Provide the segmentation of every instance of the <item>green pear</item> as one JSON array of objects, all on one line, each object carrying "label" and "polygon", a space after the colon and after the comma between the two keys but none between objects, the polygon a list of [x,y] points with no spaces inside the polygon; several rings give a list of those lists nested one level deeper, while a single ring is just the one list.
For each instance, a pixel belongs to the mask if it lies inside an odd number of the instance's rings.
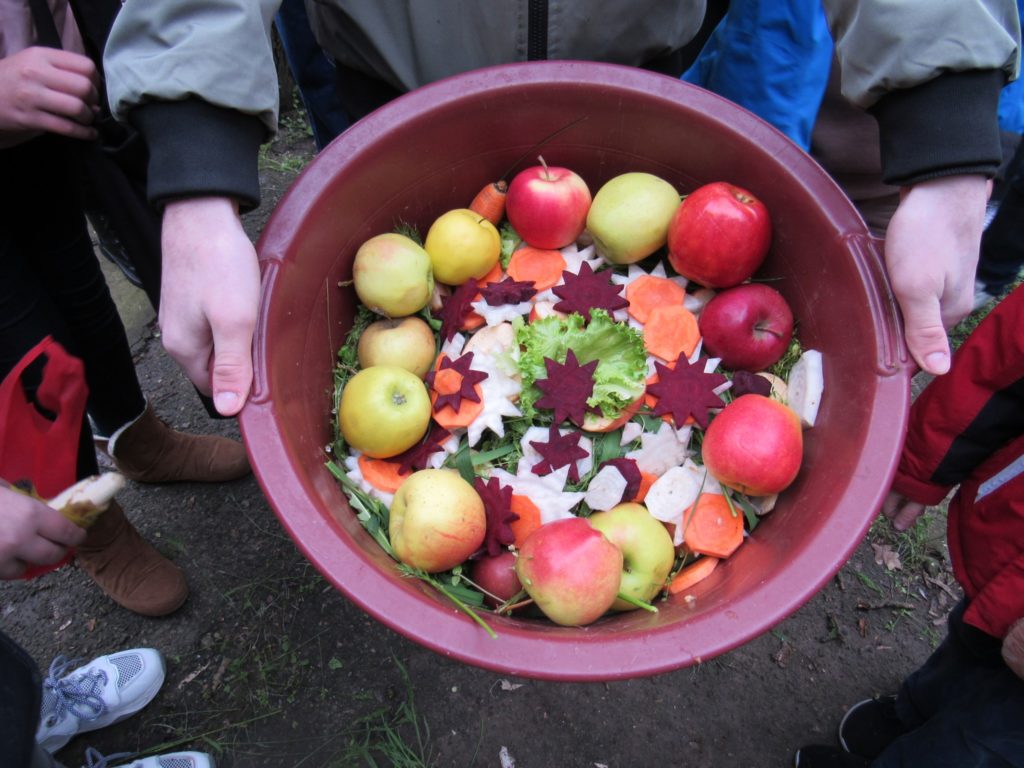
[{"label": "green pear", "polygon": [[680,204],[680,194],[670,183],[652,174],[640,172],[631,172],[614,177],[602,186],[594,197],[587,218],[587,229],[593,239],[598,254],[613,264],[632,264],[650,255],[666,244],[669,224]]}]

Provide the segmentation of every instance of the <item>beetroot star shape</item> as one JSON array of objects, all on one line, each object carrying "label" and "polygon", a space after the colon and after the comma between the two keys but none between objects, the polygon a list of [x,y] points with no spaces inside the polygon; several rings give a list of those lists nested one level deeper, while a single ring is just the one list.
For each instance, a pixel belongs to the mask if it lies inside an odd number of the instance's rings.
[{"label": "beetroot star shape", "polygon": [[771,392],[772,384],[764,377],[748,371],[739,370],[734,372],[732,379],[732,385],[730,392],[734,398],[746,394],[754,393],[765,396],[769,396]]},{"label": "beetroot star shape", "polygon": [[518,281],[508,278],[500,281],[487,284],[480,289],[480,293],[489,306],[496,306],[516,304],[523,302],[533,297],[537,292],[533,281]]},{"label": "beetroot star shape", "polygon": [[478,281],[471,277],[467,282],[457,287],[445,301],[437,316],[442,322],[440,334],[443,341],[448,341],[461,329],[466,318],[472,310],[472,303],[476,298],[478,291]]},{"label": "beetroot star shape", "polygon": [[604,309],[610,312],[628,306],[628,301],[621,295],[622,287],[611,282],[611,269],[595,273],[588,263],[583,262],[578,275],[567,271],[562,273],[563,285],[556,286],[551,290],[562,300],[553,306],[555,310],[566,313],[577,312],[589,321],[591,309]]},{"label": "beetroot star shape", "polygon": [[399,474],[404,475],[409,474],[414,470],[428,468],[430,456],[442,449],[442,445],[450,436],[450,432],[445,428],[435,424],[423,441],[400,454],[383,460],[399,464]]},{"label": "beetroot star shape", "polygon": [[540,476],[544,476],[564,466],[569,466],[568,478],[571,483],[579,482],[579,473],[577,461],[587,457],[588,453],[579,443],[582,434],[577,431],[569,431],[565,435],[561,434],[556,424],[552,424],[549,428],[548,442],[530,441],[530,445],[542,456],[541,460],[532,467],[532,472]]},{"label": "beetroot star shape", "polygon": [[483,502],[486,515],[486,531],[483,547],[489,556],[494,557],[501,553],[503,547],[514,543],[515,538],[510,524],[519,519],[519,515],[511,511],[511,504],[513,492],[511,486],[502,486],[494,476],[486,480],[477,476],[472,484]]},{"label": "beetroot star shape", "polygon": [[642,482],[642,476],[636,460],[624,457],[619,457],[606,460],[601,464],[601,468],[608,466],[614,466],[620,473],[626,481],[627,485],[623,493],[623,500],[630,500],[635,499],[639,492]]},{"label": "beetroot star shape", "polygon": [[588,406],[587,401],[593,394],[594,385],[593,374],[599,361],[595,360],[580,366],[574,352],[570,349],[567,353],[565,363],[561,364],[549,358],[545,358],[544,362],[547,372],[547,378],[538,380],[533,383],[545,394],[535,402],[536,407],[554,409],[554,423],[559,423],[567,418],[579,426],[583,425],[584,416],[587,411],[601,413],[599,408]]},{"label": "beetroot star shape", "polygon": [[475,385],[488,377],[488,373],[470,369],[474,352],[469,352],[453,360],[447,356],[443,356],[437,368],[430,371],[425,378],[426,383],[439,395],[433,405],[435,412],[449,404],[454,411],[459,411],[463,399],[480,403],[480,398],[475,389]]},{"label": "beetroot star shape", "polygon": [[723,400],[711,390],[728,380],[723,374],[704,372],[704,360],[699,360],[692,365],[680,357],[674,369],[656,362],[655,366],[659,381],[648,386],[648,392],[657,397],[658,401],[653,411],[654,415],[671,414],[676,426],[682,426],[691,415],[700,427],[706,429],[710,420],[709,409],[723,407]]}]

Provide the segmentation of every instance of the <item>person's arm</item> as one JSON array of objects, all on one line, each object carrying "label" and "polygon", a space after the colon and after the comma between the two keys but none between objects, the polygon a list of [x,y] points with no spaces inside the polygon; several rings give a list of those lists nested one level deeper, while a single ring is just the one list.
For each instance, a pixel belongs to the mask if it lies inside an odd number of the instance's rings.
[{"label": "person's arm", "polygon": [[86,531],[73,524],[57,511],[37,500],[13,490],[0,480],[0,579],[13,579],[21,577],[30,565],[48,565],[58,562],[65,555],[68,548],[79,545],[85,539]]},{"label": "person's arm", "polygon": [[[936,3],[926,0],[893,3],[874,0],[826,0],[825,4],[840,61],[843,93],[850,101],[870,111],[879,123],[884,181],[903,188],[901,203],[889,226],[884,254],[893,289],[904,315],[908,348],[916,361],[926,371],[938,375],[947,371],[951,355],[945,331],[970,312],[989,180],[998,166],[1001,155],[996,114],[1000,89],[1007,79],[1016,75],[1020,30],[1014,0],[968,0],[958,3]],[[951,44],[947,30],[957,29],[956,45]]]},{"label": "person's arm", "polygon": [[45,47],[30,47],[0,59],[0,148],[11,147],[47,132],[84,140],[96,138],[96,131],[92,126],[98,103],[97,76],[95,65],[88,57],[71,52]]},{"label": "person's arm", "polygon": [[277,129],[278,88],[269,31],[279,0],[164,0],[159,3],[128,0],[117,17],[103,60],[112,112],[140,129],[150,150],[148,192],[151,202],[163,209],[160,324],[165,347],[201,391],[212,394],[219,413],[233,415],[240,411],[249,393],[252,378],[251,345],[258,301],[259,275],[255,251],[241,224],[240,212],[259,205],[258,147]]}]

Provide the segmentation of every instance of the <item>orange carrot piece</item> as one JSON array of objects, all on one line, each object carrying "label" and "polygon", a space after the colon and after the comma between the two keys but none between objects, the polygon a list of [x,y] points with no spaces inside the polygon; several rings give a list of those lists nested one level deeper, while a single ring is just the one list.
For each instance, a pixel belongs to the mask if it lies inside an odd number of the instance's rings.
[{"label": "orange carrot piece", "polygon": [[650,275],[645,275],[638,278],[627,285],[625,297],[629,303],[627,310],[629,314],[641,323],[647,323],[650,314],[656,307],[677,304],[681,305],[685,298],[685,289],[677,283],[667,278]]},{"label": "orange carrot piece", "polygon": [[696,317],[681,304],[670,304],[656,307],[650,311],[643,329],[644,344],[649,353],[667,362],[674,362],[682,356],[688,359],[694,352],[700,339],[700,333]]},{"label": "orange carrot piece", "polygon": [[[433,418],[436,423],[449,430],[461,427],[467,427],[482,411],[484,406],[482,388],[478,384],[473,387],[479,402],[462,398],[457,411],[447,404],[442,407],[433,411]],[[441,362],[446,359],[448,355],[440,354],[435,363],[435,369],[434,380],[430,387],[429,394],[432,406],[436,404],[440,394],[452,394],[461,388],[461,376],[458,371],[449,368],[441,369]]]},{"label": "orange carrot piece", "polygon": [[651,487],[658,479],[657,475],[640,470],[641,476],[641,481],[639,489],[635,498],[633,501],[638,502],[642,502],[645,498]]},{"label": "orange carrot piece", "polygon": [[504,216],[505,210],[505,204],[508,186],[507,181],[500,180],[496,182],[489,183],[480,190],[469,205],[469,209],[484,217],[495,226],[499,225]]},{"label": "orange carrot piece", "polygon": [[543,291],[556,285],[567,265],[563,256],[559,251],[536,248],[531,246],[524,246],[514,252],[511,257],[507,267],[507,274],[518,282],[529,281],[533,282],[537,291]]},{"label": "orange carrot piece", "polygon": [[515,541],[515,546],[519,548],[530,533],[541,525],[541,511],[528,497],[513,494],[511,498],[510,511],[519,516],[517,520],[512,521],[510,525]]},{"label": "orange carrot piece", "polygon": [[710,575],[720,561],[719,557],[703,556],[681,569],[669,584],[667,589],[670,594],[677,594],[686,590]]},{"label": "orange carrot piece", "polygon": [[742,544],[744,528],[744,517],[738,510],[734,513],[724,495],[716,493],[702,493],[695,504],[685,510],[683,515],[684,527],[683,542],[690,551],[719,558],[727,558]]},{"label": "orange carrot piece", "polygon": [[438,368],[435,373],[432,385],[432,389],[439,394],[447,395],[456,393],[461,389],[463,377],[459,371],[451,368]]},{"label": "orange carrot piece", "polygon": [[358,458],[358,464],[363,477],[368,483],[378,490],[387,493],[395,493],[403,482],[408,478],[411,473],[401,474],[399,463],[369,457],[361,453]]}]

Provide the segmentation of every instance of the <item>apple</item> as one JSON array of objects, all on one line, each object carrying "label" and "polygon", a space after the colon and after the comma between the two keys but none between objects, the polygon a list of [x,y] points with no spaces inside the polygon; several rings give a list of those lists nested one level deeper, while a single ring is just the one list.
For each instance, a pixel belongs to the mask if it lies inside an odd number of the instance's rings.
[{"label": "apple", "polygon": [[564,626],[582,626],[594,622],[611,608],[619,592],[623,561],[622,552],[584,518],[572,517],[550,522],[540,526],[527,536],[518,553],[516,570],[523,587],[543,613],[554,623]]},{"label": "apple", "polygon": [[470,209],[453,209],[443,214],[433,222],[423,243],[432,265],[434,278],[447,285],[460,285],[472,278],[480,279],[491,271],[500,258],[501,242],[498,230],[485,218]]},{"label": "apple", "polygon": [[407,317],[399,319],[386,319],[374,322],[365,328],[360,337],[357,348],[357,354],[360,367],[365,369],[378,365],[394,365],[406,369],[423,379],[435,362],[437,352],[435,336],[429,325],[419,317]]},{"label": "apple", "polygon": [[401,484],[395,494],[389,513],[389,538],[395,555],[402,563],[432,573],[447,571],[464,562],[483,545],[486,528],[486,515],[483,502],[474,488],[454,469],[425,469],[414,472]]},{"label": "apple", "polygon": [[652,174],[639,172],[631,172],[614,177],[603,185],[596,194],[587,217],[587,232],[592,239],[597,253],[611,263],[619,265],[635,263],[650,255],[666,244],[669,225],[681,203],[679,193],[672,184]]},{"label": "apple", "polygon": [[703,308],[698,319],[698,325],[707,355],[721,358],[723,366],[729,369],[755,372],[764,370],[779,360],[787,350],[793,335],[794,318],[787,301],[776,289],[762,283],[747,283],[720,291]]},{"label": "apple", "polygon": [[362,244],[355,255],[353,267],[353,284],[360,301],[371,310],[389,317],[400,317],[413,314],[427,305],[433,293],[434,283],[430,258],[425,250],[413,240],[400,234],[389,233],[373,237]]},{"label": "apple", "polygon": [[380,365],[362,369],[347,382],[342,392],[338,415],[342,436],[351,447],[373,458],[385,458],[398,455],[419,442],[425,434],[430,423],[432,408],[426,385],[417,375],[399,366]]},{"label": "apple", "polygon": [[469,578],[486,592],[485,601],[493,607],[505,602],[522,592],[522,586],[515,569],[516,556],[510,551],[505,551],[496,556],[485,556],[473,561],[470,567]]},{"label": "apple", "polygon": [[506,197],[506,215],[512,227],[527,244],[542,249],[559,249],[575,242],[584,229],[592,198],[586,182],[576,173],[566,168],[548,165],[539,157],[540,165],[525,169],[516,175],[509,185]]},{"label": "apple", "polygon": [[[619,592],[639,600],[648,601],[655,597],[663,588],[674,563],[675,551],[672,537],[662,522],[655,519],[643,505],[635,503],[622,503],[609,510],[592,514],[589,519],[592,526],[601,532],[621,550],[624,560]],[[619,598],[612,606],[613,610],[634,610],[637,606]]]},{"label": "apple", "polygon": [[725,288],[739,284],[751,277],[764,261],[770,245],[772,230],[770,216],[766,206],[750,192],[726,182],[714,182],[700,187],[684,198],[669,226],[668,237],[669,262],[679,274],[706,287]]},{"label": "apple", "polygon": [[723,485],[750,496],[766,496],[780,492],[790,485],[797,475],[802,462],[803,446],[801,419],[787,406],[768,397],[755,394],[748,394],[735,399],[714,417],[704,435],[702,446],[703,461],[708,472]]}]

